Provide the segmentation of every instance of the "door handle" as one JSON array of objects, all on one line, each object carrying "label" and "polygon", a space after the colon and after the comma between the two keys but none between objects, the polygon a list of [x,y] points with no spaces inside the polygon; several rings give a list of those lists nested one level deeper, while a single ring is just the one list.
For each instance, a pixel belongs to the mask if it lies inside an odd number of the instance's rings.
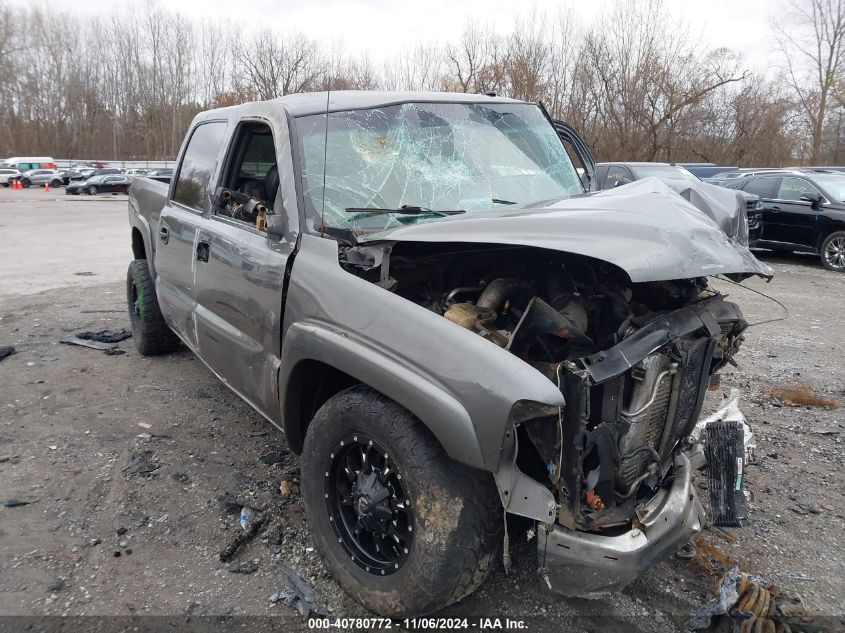
[{"label": "door handle", "polygon": [[781,211],[781,207],[777,206],[774,206],[770,209],[774,212],[779,212]]},{"label": "door handle", "polygon": [[201,241],[197,243],[196,256],[196,260],[207,263],[209,260],[210,244],[207,242]]},{"label": "door handle", "polygon": [[167,244],[169,237],[169,229],[166,225],[162,224],[159,228],[159,236],[161,241],[165,244]]}]

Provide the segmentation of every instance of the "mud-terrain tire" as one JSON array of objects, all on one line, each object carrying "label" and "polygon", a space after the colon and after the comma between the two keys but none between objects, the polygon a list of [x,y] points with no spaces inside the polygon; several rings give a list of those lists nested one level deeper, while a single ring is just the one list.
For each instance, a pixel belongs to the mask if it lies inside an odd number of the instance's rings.
[{"label": "mud-terrain tire", "polygon": [[827,236],[822,243],[821,249],[821,260],[824,267],[828,270],[836,272],[845,272],[845,231],[837,231]]},{"label": "mud-terrain tire", "polygon": [[154,284],[146,260],[141,259],[130,262],[127,274],[127,302],[134,342],[139,352],[145,356],[161,355],[175,351],[179,346],[180,341],[166,323],[158,305]]},{"label": "mud-terrain tire", "polygon": [[[370,610],[385,617],[411,617],[435,612],[470,594],[487,578],[498,550],[503,515],[491,474],[452,461],[429,430],[403,407],[365,386],[356,386],[336,394],[321,407],[308,427],[302,456],[303,496],[307,518],[317,548],[334,578],[349,595]],[[369,461],[365,458],[360,472],[388,472],[398,486],[384,503],[397,504],[397,498],[407,501],[397,522],[385,521],[389,530],[391,522],[405,533],[399,562],[387,562],[387,569],[366,571],[362,555],[354,562],[355,546],[341,538],[352,534],[335,508],[341,507],[342,493],[328,495],[335,487],[335,478],[344,476],[336,464],[344,454],[353,456],[359,449],[364,451],[371,446]],[[347,513],[357,514],[360,502],[344,505]]]}]

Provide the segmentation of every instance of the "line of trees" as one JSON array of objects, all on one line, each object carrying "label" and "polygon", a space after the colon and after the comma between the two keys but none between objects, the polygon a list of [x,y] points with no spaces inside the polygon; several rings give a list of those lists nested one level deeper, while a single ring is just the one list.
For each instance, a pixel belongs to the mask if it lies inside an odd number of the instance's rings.
[{"label": "line of trees", "polygon": [[729,48],[711,48],[661,0],[622,0],[591,24],[582,23],[569,8],[550,15],[536,11],[517,14],[506,34],[470,20],[456,42],[421,42],[378,61],[321,44],[306,33],[247,28],[229,22],[194,19],[152,3],[133,13],[92,16],[0,1],[0,156],[36,154],[129,160],[174,158],[189,121],[199,110],[304,91],[351,89],[430,90],[489,92],[544,103],[553,116],[566,120],[582,132],[599,160],[700,161],[739,165],[838,164],[845,162],[845,0],[783,0],[782,22],[770,24],[778,60],[770,68],[749,70]]}]

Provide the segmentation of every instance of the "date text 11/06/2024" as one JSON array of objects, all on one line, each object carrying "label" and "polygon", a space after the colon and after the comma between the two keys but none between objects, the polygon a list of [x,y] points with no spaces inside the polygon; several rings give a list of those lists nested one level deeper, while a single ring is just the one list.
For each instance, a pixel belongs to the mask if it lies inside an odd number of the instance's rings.
[{"label": "date text 11/06/2024", "polygon": [[527,630],[527,624],[524,620],[505,618],[430,618],[408,618],[401,620],[392,620],[388,618],[308,618],[308,628],[316,630],[327,629],[339,629],[343,630],[356,629],[371,630],[384,629],[431,630]]}]

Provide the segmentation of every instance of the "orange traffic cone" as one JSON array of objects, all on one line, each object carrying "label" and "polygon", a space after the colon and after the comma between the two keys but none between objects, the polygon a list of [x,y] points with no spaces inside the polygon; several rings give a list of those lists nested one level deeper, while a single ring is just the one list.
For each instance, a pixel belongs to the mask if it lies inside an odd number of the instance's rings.
[{"label": "orange traffic cone", "polygon": [[13,182],[13,187],[11,187],[15,190],[21,189],[22,188],[19,180],[17,179],[16,178]]},{"label": "orange traffic cone", "polygon": [[44,187],[44,191],[46,192],[50,192],[50,190],[49,183],[45,182]]}]

